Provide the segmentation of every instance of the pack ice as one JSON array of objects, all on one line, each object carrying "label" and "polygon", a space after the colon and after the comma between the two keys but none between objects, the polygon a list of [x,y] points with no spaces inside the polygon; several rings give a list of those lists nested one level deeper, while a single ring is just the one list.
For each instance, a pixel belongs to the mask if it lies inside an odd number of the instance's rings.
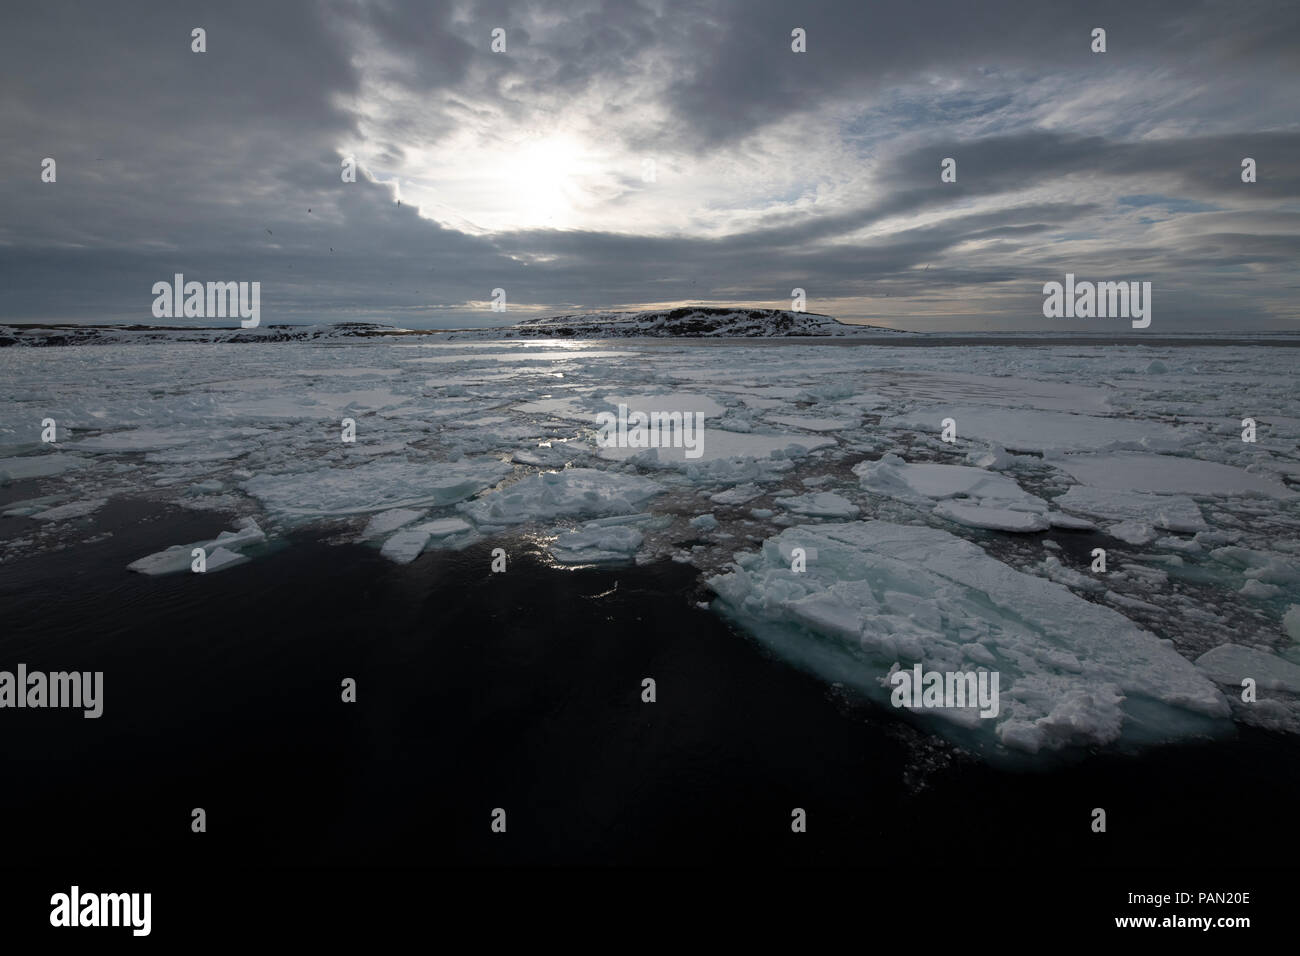
[{"label": "pack ice", "polygon": [[[991,670],[1000,672],[1001,706],[997,717],[982,720],[974,709],[925,711],[939,718],[936,729],[993,757],[1117,742],[1145,743],[1225,730],[1230,707],[1214,683],[1175,650],[1119,613],[1079,597],[1057,583],[1017,571],[946,530],[873,521],[791,527],[765,542],[757,553],[738,555],[735,569],[707,581],[717,595],[715,607],[792,662],[830,681],[842,682],[878,700],[889,701],[887,676],[894,667],[947,671]],[[796,574],[791,567],[795,547],[807,553],[806,572]]]}]

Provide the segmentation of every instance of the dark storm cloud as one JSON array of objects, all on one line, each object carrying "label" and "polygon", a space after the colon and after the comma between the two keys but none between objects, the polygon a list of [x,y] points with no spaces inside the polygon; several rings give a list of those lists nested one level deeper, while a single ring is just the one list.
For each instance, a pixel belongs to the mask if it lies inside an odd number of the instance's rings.
[{"label": "dark storm cloud", "polygon": [[[1197,81],[1211,74],[1228,83],[1236,70],[1280,70],[1276,83],[1299,70],[1300,19],[1288,4],[1187,3],[1179,0],[1139,3],[1111,0],[1084,5],[1044,3],[1038,0],[972,4],[963,0],[923,3],[906,0],[870,4],[819,0],[793,5],[783,0],[733,0],[700,17],[696,44],[679,60],[683,70],[668,94],[677,121],[697,144],[706,145],[741,137],[831,97],[867,97],[912,77],[938,73],[974,79],[989,65],[1004,73],[1025,70],[1063,71],[1099,68],[1088,44],[1093,27],[1105,27],[1108,37],[1107,67],[1137,65],[1148,71],[1170,70]],[[806,29],[809,56],[785,56],[793,27]]]}]

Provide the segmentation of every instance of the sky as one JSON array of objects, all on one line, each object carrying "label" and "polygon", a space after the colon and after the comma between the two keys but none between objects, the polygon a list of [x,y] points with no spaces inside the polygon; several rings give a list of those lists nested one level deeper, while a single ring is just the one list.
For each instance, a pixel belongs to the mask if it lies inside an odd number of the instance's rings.
[{"label": "sky", "polygon": [[[411,328],[492,326],[550,313],[694,305],[790,308],[794,288],[804,289],[807,310],[855,322],[921,331],[986,330],[1121,331],[1126,320],[1043,317],[1044,284],[1065,279],[1151,282],[1151,332],[1300,329],[1300,4],[1289,2],[1049,2],[738,0],[374,2],[46,3],[7,7],[0,61],[0,322],[108,322],[217,325],[233,322],[154,318],[152,285],[181,273],[189,281],[260,281],[262,324],[372,320]],[[1242,182],[1242,159],[1255,159],[1256,182]],[[942,160],[955,159],[955,182],[941,181]],[[505,312],[492,311],[493,289],[504,289]],[[1105,52],[1093,52],[1095,28],[1105,29]],[[193,29],[203,28],[206,51],[194,52]],[[355,161],[355,182],[344,182],[344,161]],[[42,181],[46,158],[55,160],[53,182]]]}]

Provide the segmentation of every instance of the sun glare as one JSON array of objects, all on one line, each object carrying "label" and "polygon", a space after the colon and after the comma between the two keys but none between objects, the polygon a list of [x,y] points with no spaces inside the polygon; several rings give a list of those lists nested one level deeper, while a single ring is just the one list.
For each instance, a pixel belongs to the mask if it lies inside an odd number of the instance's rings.
[{"label": "sun glare", "polygon": [[523,224],[564,228],[574,223],[574,217],[582,197],[581,181],[590,160],[584,147],[574,139],[566,136],[551,136],[523,142],[515,148],[502,173],[502,189],[517,210],[518,221]]}]

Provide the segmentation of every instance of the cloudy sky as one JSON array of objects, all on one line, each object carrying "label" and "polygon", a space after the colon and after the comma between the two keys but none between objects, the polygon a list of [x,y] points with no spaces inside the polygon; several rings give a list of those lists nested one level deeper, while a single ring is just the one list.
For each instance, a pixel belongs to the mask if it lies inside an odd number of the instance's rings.
[{"label": "cloudy sky", "polygon": [[[17,3],[6,9],[0,57],[0,321],[153,321],[151,285],[172,278],[261,281],[262,323],[367,320],[417,327],[473,327],[555,312],[693,304],[789,307],[792,288],[806,289],[809,311],[904,329],[1120,330],[1127,322],[1043,319],[1043,284],[1072,272],[1081,279],[1152,281],[1153,332],[1198,329],[1300,329],[1300,6],[1293,2],[1052,2],[725,0],[242,3]],[[507,314],[489,310],[493,288],[506,289]],[[1256,159],[1258,182],[1242,183],[1242,158]],[[956,183],[940,182],[943,158],[956,159]],[[206,30],[206,53],[191,51],[193,28]],[[1106,53],[1091,52],[1095,27],[1106,29]],[[342,182],[344,158],[356,158],[356,183]],[[56,182],[41,182],[44,158],[56,160]],[[806,31],[806,53],[791,50],[793,29]],[[492,51],[495,29],[504,30],[505,52]]]}]

